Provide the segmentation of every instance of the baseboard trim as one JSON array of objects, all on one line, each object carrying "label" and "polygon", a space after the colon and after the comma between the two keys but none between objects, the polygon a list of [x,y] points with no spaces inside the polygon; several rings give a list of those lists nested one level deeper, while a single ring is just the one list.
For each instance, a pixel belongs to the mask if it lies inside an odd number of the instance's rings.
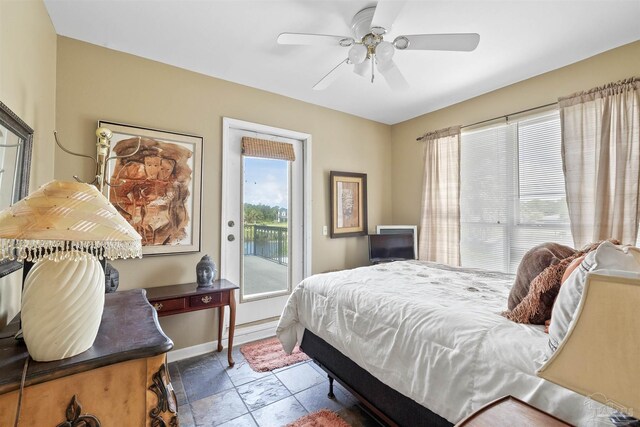
[{"label": "baseboard trim", "polygon": [[[275,331],[277,324],[277,320],[256,324],[248,324],[248,326],[237,326],[234,335],[234,348],[239,348],[240,345],[250,342],[275,336]],[[167,354],[167,359],[169,363],[208,353],[216,351],[217,347],[217,340],[169,351]],[[223,338],[222,343],[225,350],[228,346],[228,338]]]}]

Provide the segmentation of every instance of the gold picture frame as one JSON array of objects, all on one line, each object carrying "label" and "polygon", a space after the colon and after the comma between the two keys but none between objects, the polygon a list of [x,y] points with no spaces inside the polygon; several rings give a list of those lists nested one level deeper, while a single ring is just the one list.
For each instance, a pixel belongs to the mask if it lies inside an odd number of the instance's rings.
[{"label": "gold picture frame", "polygon": [[358,173],[330,171],[330,180],[331,230],[330,234],[331,238],[344,237],[363,236],[368,234],[367,217],[367,175],[363,173]]}]

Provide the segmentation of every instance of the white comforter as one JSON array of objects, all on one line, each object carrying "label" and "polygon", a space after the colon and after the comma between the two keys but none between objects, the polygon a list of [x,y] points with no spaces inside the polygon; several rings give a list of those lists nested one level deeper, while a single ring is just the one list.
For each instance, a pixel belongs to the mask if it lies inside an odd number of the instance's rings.
[{"label": "white comforter", "polygon": [[586,398],[539,378],[534,374],[543,361],[548,338],[542,327],[512,323],[498,314],[506,308],[507,297],[513,280],[512,275],[468,269],[460,269],[416,261],[404,261],[312,276],[299,284],[289,298],[277,328],[277,335],[288,353],[301,339],[305,328],[316,334],[384,383],[454,423],[496,398],[510,394],[576,425],[594,425],[598,405],[588,403]]}]

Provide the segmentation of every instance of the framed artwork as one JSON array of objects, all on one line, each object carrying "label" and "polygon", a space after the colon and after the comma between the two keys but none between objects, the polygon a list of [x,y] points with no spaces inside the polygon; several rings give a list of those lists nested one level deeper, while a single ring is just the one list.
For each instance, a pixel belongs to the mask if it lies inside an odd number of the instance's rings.
[{"label": "framed artwork", "polygon": [[[32,148],[34,131],[4,103],[0,102],[0,210],[5,209],[28,195]],[[0,262],[0,277],[3,277],[21,268],[23,263],[13,260],[6,259]]]},{"label": "framed artwork", "polygon": [[200,251],[202,156],[203,137],[103,121],[99,121],[99,127],[106,127],[114,133],[111,139],[112,155],[119,157],[108,163],[108,199],[142,237],[143,255],[156,255],[195,252]]},{"label": "framed artwork", "polygon": [[358,236],[367,235],[368,231],[367,222],[367,199],[366,174],[358,173],[340,172],[330,171],[331,223],[331,230],[330,234],[331,238]]}]

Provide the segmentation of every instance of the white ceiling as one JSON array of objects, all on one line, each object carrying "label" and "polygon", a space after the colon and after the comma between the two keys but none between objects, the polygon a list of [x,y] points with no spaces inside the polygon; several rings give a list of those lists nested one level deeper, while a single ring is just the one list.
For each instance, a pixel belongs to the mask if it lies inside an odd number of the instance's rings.
[{"label": "white ceiling", "polygon": [[325,46],[280,46],[275,41],[280,32],[303,32],[352,36],[350,25],[353,15],[363,8],[375,5],[375,1],[257,0],[196,0],[44,0],[58,34],[219,78],[272,92],[388,124],[393,124],[476,96],[640,39],[640,0],[573,0],[555,1],[545,0],[407,1],[386,40],[402,34],[474,32],[481,36],[478,48],[472,52],[397,51],[394,59],[410,85],[409,91],[392,92],[381,77],[371,84],[369,80],[350,72],[324,91],[312,91],[312,86],[347,55],[348,48]]}]

